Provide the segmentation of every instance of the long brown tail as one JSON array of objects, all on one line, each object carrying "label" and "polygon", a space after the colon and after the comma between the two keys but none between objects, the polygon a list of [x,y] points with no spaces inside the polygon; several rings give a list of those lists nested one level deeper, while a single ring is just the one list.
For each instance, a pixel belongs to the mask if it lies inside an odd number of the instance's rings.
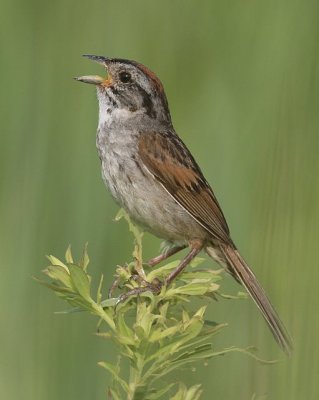
[{"label": "long brown tail", "polygon": [[[270,329],[275,339],[282,349],[287,355],[290,355],[292,351],[292,342],[286,330],[277,313],[268,298],[264,290],[261,286],[245,261],[236,249],[229,245],[220,245],[220,248],[227,261],[229,271],[246,289],[253,299],[260,310]],[[207,253],[210,254],[210,248],[207,248]],[[212,250],[212,257],[214,252]]]}]

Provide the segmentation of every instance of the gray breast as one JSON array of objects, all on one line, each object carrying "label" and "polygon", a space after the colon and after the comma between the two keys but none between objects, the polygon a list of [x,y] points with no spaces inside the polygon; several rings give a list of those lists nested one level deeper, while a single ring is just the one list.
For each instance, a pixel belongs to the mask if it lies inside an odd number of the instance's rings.
[{"label": "gray breast", "polygon": [[208,233],[184,210],[152,175],[142,163],[138,156],[137,146],[138,138],[136,134],[129,129],[109,129],[104,125],[103,129],[99,128],[97,136],[97,146],[102,165],[102,175],[104,181],[116,202],[128,212],[134,221],[148,231],[159,237],[172,241],[182,242],[189,239],[206,237]]}]

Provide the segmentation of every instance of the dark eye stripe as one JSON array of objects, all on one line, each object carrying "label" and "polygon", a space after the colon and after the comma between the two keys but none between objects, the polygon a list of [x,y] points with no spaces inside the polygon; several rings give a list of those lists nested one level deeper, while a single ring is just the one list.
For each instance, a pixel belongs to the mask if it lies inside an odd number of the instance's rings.
[{"label": "dark eye stripe", "polygon": [[154,108],[154,105],[151,97],[141,86],[137,85],[136,86],[140,93],[142,98],[142,105],[145,109],[147,115],[151,118],[156,118],[157,114]]}]

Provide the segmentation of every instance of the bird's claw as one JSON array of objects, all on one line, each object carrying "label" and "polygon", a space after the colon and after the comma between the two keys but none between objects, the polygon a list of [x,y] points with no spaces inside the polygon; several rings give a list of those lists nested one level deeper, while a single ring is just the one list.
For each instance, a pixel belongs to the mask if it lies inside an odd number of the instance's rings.
[{"label": "bird's claw", "polygon": [[142,278],[138,275],[132,275],[132,279],[136,280],[134,281],[139,281],[139,283],[143,283],[143,286],[140,286],[120,295],[117,301],[116,306],[134,296],[137,296],[142,293],[148,292],[148,291],[154,294],[154,295],[158,295],[161,291],[163,284],[158,278],[154,279],[152,283],[148,282]]}]

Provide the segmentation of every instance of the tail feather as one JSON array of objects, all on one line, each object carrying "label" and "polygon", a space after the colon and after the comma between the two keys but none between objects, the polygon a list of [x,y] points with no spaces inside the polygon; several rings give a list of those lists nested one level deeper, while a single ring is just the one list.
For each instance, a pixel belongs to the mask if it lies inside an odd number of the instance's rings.
[{"label": "tail feather", "polygon": [[[290,355],[292,350],[292,342],[285,328],[278,315],[267,296],[264,290],[259,283],[247,264],[236,249],[229,245],[220,245],[221,251],[227,261],[227,266],[230,272],[246,289],[249,293],[260,310],[270,329],[275,339],[284,352],[288,355]],[[215,258],[216,252],[211,248],[207,248],[208,254]]]}]

